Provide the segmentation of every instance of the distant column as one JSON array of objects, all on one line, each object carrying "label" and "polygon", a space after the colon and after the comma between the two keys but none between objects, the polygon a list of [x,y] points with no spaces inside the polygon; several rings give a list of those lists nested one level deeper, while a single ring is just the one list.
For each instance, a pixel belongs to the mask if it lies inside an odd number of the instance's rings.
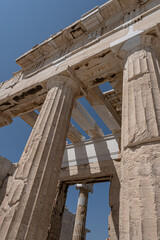
[{"label": "distant column", "polygon": [[75,220],[75,224],[74,227],[72,240],[85,240],[86,238],[86,233],[85,229],[86,219],[87,212],[88,196],[89,192],[93,193],[93,184],[78,184],[77,183],[76,188],[79,189],[79,196],[78,200],[76,216]]}]

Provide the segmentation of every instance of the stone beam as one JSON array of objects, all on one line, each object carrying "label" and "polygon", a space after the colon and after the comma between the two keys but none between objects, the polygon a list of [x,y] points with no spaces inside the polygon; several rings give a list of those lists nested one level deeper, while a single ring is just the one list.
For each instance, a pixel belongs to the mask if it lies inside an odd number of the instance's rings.
[{"label": "stone beam", "polygon": [[88,91],[88,96],[87,94],[86,98],[93,108],[112,132],[119,132],[121,127],[121,121],[118,115],[114,109],[113,108],[109,101],[103,95],[101,91],[98,87],[94,88],[93,88]]},{"label": "stone beam", "polygon": [[[67,138],[73,143],[76,143],[84,140],[86,138],[84,137],[83,137],[79,131],[71,124],[70,125]],[[23,120],[32,127],[33,127],[35,123],[38,116],[38,114],[34,111],[21,115],[20,116],[22,120]]]},{"label": "stone beam", "polygon": [[72,143],[77,143],[82,141],[86,138],[83,136],[82,135],[72,124],[71,124],[70,123],[69,131],[67,137]]},{"label": "stone beam", "polygon": [[20,115],[21,119],[23,120],[32,127],[33,127],[35,123],[38,116],[38,115],[35,111],[31,111],[33,112],[30,112]]},{"label": "stone beam", "polygon": [[113,89],[112,89],[108,91],[103,93],[103,94],[107,101],[109,101],[109,102],[114,109],[118,115],[121,120],[122,114],[122,94],[117,91],[116,91]]},{"label": "stone beam", "polygon": [[[71,144],[67,145],[64,153],[63,160],[61,168],[60,180],[64,182],[73,183],[85,181],[92,181],[97,178],[101,179],[106,179],[106,177],[110,178],[115,172],[118,166],[120,166],[120,162],[121,158],[119,146],[120,144],[120,134],[115,134],[113,135],[108,135],[100,138],[89,140],[84,141],[76,144]],[[3,165],[7,164],[8,160],[4,161],[3,159]]]},{"label": "stone beam", "polygon": [[95,139],[84,141],[80,143],[67,145],[64,154],[63,158],[63,162],[61,168],[60,180],[66,182],[70,183],[74,183],[82,181],[86,182],[95,180],[96,178],[100,178],[105,179],[115,173],[117,167],[116,166],[120,164],[120,159],[121,159],[119,147],[120,143],[120,134],[114,135],[109,135]]},{"label": "stone beam", "polygon": [[73,118],[79,125],[91,138],[95,138],[98,137],[103,136],[103,132],[102,131],[96,123],[95,121],[85,109],[78,101],[76,101],[74,107],[72,111],[72,116]]},{"label": "stone beam", "polygon": [[4,113],[2,112],[0,112],[0,127],[2,127],[8,125],[12,123],[12,118]]}]

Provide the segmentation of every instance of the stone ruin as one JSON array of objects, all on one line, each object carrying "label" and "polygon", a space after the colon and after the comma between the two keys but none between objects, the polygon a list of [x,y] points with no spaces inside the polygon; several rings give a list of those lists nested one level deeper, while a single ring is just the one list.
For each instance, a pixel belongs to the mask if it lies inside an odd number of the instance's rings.
[{"label": "stone ruin", "polygon": [[[109,230],[110,240],[160,240],[160,64],[160,0],[110,0],[105,4],[92,10],[81,17],[78,21],[36,46],[15,61],[22,69],[15,73],[12,78],[0,85],[0,127],[13,123],[12,119],[19,116],[33,128],[21,158],[15,166],[5,158],[0,158],[0,240],[58,240],[60,232],[68,185],[77,184],[87,184],[105,181],[110,181],[109,203],[111,208],[109,219]],[[112,132],[112,134],[104,136],[101,128],[77,99],[85,97],[95,111]],[[71,116],[88,135],[91,139],[85,140],[81,133],[70,122]],[[113,89],[104,93],[100,90],[99,85],[108,81]],[[74,240],[84,239],[83,228],[78,228]],[[85,208],[84,202],[80,200],[80,208]],[[67,137],[72,143],[65,145]]]}]

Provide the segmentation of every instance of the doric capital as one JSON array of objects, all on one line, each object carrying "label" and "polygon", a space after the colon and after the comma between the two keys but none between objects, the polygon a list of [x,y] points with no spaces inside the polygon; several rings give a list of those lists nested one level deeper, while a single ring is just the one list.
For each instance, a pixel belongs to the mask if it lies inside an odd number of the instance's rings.
[{"label": "doric capital", "polygon": [[47,90],[48,90],[54,87],[59,86],[60,88],[60,85],[67,85],[71,87],[75,95],[78,94],[79,90],[80,92],[80,88],[78,84],[75,79],[72,78],[68,76],[62,75],[57,75],[55,76],[54,76],[50,79],[47,81],[46,86]]},{"label": "doric capital", "polygon": [[93,193],[93,184],[76,184],[76,189],[84,189],[88,191],[89,192]]},{"label": "doric capital", "polygon": [[122,51],[126,57],[134,52],[138,51],[139,50],[150,48],[158,48],[159,44],[159,39],[152,35],[146,35],[140,34],[142,35],[138,35],[131,38],[124,43],[121,47],[120,51]]}]

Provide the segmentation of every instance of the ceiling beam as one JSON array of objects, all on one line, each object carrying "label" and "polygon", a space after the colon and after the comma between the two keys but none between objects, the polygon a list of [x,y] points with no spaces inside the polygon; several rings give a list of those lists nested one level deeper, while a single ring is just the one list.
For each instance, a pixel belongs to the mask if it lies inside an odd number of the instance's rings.
[{"label": "ceiling beam", "polygon": [[73,143],[77,143],[82,141],[85,140],[85,137],[83,136],[82,135],[71,123],[69,129],[69,130],[67,138]]},{"label": "ceiling beam", "polygon": [[0,111],[0,127],[2,127],[8,125],[12,123],[12,118],[4,113]]},{"label": "ceiling beam", "polygon": [[35,111],[31,111],[31,112],[26,113],[22,115],[20,115],[20,118],[26,122],[26,123],[32,127],[33,127],[35,123],[38,116],[38,115]]},{"label": "ceiling beam", "polygon": [[84,131],[92,138],[94,138],[99,137],[104,135],[102,131],[99,127],[95,121],[82,105],[81,106],[80,102],[76,101],[74,105],[74,107],[72,111],[72,116],[73,118]]},{"label": "ceiling beam", "polygon": [[111,176],[116,173],[120,166],[120,160],[121,158],[119,146],[120,144],[120,134],[115,134],[113,135],[109,135],[95,139],[86,140],[76,145],[72,144],[67,145],[64,153],[60,177],[61,181],[70,182],[78,181],[89,180],[91,181],[100,178]]},{"label": "ceiling beam", "polygon": [[112,106],[106,97],[104,97],[99,87],[95,87],[95,88],[88,90],[88,94],[86,97],[86,98],[93,108],[103,121],[108,127],[112,132],[119,132],[121,128],[121,121],[117,113]]},{"label": "ceiling beam", "polygon": [[[70,125],[69,130],[67,138],[73,143],[77,143],[82,141],[86,138],[84,137],[83,137],[79,131],[71,124]],[[20,116],[22,120],[23,120],[32,127],[33,127],[35,123],[38,116],[38,114],[34,111],[30,112],[24,114]]]}]

